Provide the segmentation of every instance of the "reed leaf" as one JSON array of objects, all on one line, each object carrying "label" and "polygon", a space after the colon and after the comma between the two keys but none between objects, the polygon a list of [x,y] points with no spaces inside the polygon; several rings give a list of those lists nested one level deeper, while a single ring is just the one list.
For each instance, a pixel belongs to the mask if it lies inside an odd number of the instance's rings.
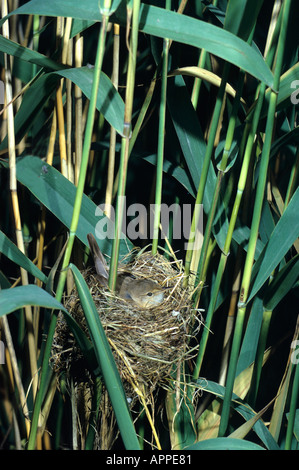
[{"label": "reed leaf", "polygon": [[4,233],[0,231],[0,252],[2,253],[9,259],[13,262],[22,267],[29,273],[38,279],[45,283],[47,282],[47,276],[39,270],[35,264],[22,252],[19,249]]},{"label": "reed leaf", "polygon": [[73,274],[78,292],[82,305],[97,360],[103,375],[104,379],[116,417],[120,432],[125,446],[127,450],[139,450],[139,445],[132,419],[130,415],[126,398],[115,362],[107,339],[100,321],[99,316],[86,283],[82,275],[75,266],[71,263],[70,268]]},{"label": "reed leaf", "polygon": [[[273,86],[273,75],[260,54],[253,48],[236,36],[222,29],[210,24],[170,11],[165,10],[154,6],[142,4],[140,11],[140,30],[144,33],[159,37],[166,37],[172,40],[192,46],[205,49],[209,52],[216,55],[237,66],[264,82],[271,87]],[[40,1],[32,0],[14,11],[14,14],[36,14],[50,16],[54,15],[77,18],[87,20],[101,20],[101,16],[97,6],[96,0],[90,0],[86,1],[84,7],[80,5],[74,5],[68,0],[54,1],[50,4],[44,0]],[[126,26],[126,12],[125,8],[118,8],[115,13],[116,22]],[[110,19],[115,21],[114,16]],[[227,44],[224,49],[223,44]]]},{"label": "reed leaf", "polygon": [[266,246],[263,252],[260,256],[262,261],[258,260],[255,269],[257,274],[252,286],[248,300],[249,301],[253,298],[269,277],[270,275],[282,260],[293,244],[299,236],[299,223],[297,213],[299,201],[299,190],[297,189],[282,216],[276,225]]},{"label": "reed leaf", "polygon": [[[36,157],[28,156],[19,160],[17,167],[17,177],[20,182],[29,189],[38,200],[45,206],[68,228],[70,228],[72,212],[71,213],[77,188],[54,168]],[[76,235],[86,246],[88,246],[86,234],[94,231],[98,223],[106,227],[111,235],[111,239],[105,238],[99,241],[102,251],[109,255],[111,252],[111,248],[113,229],[113,225],[101,212],[97,207],[87,196],[83,194],[81,211],[80,212],[78,228]],[[122,238],[120,242],[120,252],[123,256],[128,252],[128,248],[131,244]]]},{"label": "reed leaf", "polygon": [[20,308],[30,305],[32,306],[35,305],[58,310],[66,310],[61,303],[44,290],[37,286],[33,285],[25,285],[23,286],[19,286],[12,289],[2,289],[0,292],[0,316],[8,314]]},{"label": "reed leaf", "polygon": [[[0,446],[5,449],[90,449],[104,447],[148,450],[255,449],[292,449],[298,446],[298,311],[299,224],[297,215],[299,163],[297,113],[299,90],[297,3],[290,0],[272,2],[240,0],[202,2],[119,0],[51,0],[19,2],[2,1],[0,48],[0,226],[0,331],[0,376],[3,399],[0,405]],[[143,341],[132,340],[137,356],[132,366],[143,380],[128,379],[135,392],[130,407],[114,361],[119,361],[111,351],[96,307],[98,291],[88,281],[94,274],[86,234],[93,232],[109,266],[109,299],[118,305],[119,269],[126,271],[135,254],[137,264],[145,255],[155,261],[161,256],[182,274],[176,288],[186,288],[195,329],[186,321],[183,336],[189,349],[177,365],[163,360],[177,345],[172,329],[161,361],[170,375],[163,376],[153,367],[154,380],[147,373],[148,350],[143,351]],[[180,307],[158,316],[154,308],[135,316],[126,324],[124,334],[137,330],[141,316],[147,314],[154,329],[165,321],[185,321]],[[88,383],[80,384],[73,374],[80,358],[88,372]],[[194,251],[186,242],[193,241],[193,230],[198,217],[203,222]],[[159,348],[159,332],[153,336],[150,326],[141,330]],[[57,359],[70,361],[66,371],[48,365]],[[167,301],[176,297],[176,292],[167,290]],[[12,220],[17,228],[17,248]],[[52,354],[57,346],[62,355]],[[156,202],[156,218],[152,217]]]}]

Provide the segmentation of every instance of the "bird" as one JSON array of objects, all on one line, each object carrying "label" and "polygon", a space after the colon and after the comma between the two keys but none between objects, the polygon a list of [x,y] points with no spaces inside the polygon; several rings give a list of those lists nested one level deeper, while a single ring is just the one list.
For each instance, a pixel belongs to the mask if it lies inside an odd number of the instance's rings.
[{"label": "bird", "polygon": [[[115,293],[121,298],[126,301],[134,304],[138,307],[145,309],[156,307],[162,303],[164,299],[166,287],[162,287],[155,281],[151,279],[137,279],[128,274],[119,273],[117,277]],[[93,234],[91,233],[86,235],[98,278],[102,286],[108,288],[109,268]]]}]

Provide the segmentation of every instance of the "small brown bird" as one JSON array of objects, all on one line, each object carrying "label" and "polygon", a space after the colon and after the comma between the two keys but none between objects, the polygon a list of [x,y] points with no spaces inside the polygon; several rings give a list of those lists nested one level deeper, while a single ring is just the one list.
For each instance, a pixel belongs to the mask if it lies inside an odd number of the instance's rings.
[{"label": "small brown bird", "polygon": [[[127,274],[119,274],[116,283],[116,293],[123,299],[129,302],[132,302],[141,308],[151,308],[160,304],[164,299],[165,288],[161,287],[158,283],[150,279],[136,279]],[[96,241],[94,236],[90,233],[87,236],[89,245],[93,258],[95,267],[100,281],[103,286],[107,287],[109,275],[108,274],[109,269]]]}]

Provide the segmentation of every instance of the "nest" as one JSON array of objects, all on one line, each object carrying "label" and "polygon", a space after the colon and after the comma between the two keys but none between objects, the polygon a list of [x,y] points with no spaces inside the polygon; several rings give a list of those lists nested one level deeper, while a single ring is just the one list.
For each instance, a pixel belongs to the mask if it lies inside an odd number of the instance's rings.
[{"label": "nest", "polygon": [[[152,279],[167,289],[162,303],[152,308],[142,309],[105,289],[99,284],[97,276],[93,267],[82,272],[90,290],[102,324],[113,353],[117,367],[128,397],[133,398],[136,393],[132,384],[136,385],[147,393],[151,393],[158,385],[166,388],[174,364],[182,360],[194,356],[194,344],[191,348],[191,332],[196,335],[200,324],[191,305],[191,293],[183,287],[184,272],[182,266],[175,262],[171,262],[161,255],[152,256],[150,252],[139,252],[131,262],[119,265],[119,273],[129,273],[137,279]],[[57,325],[52,357],[52,363],[55,370],[59,372],[63,370],[76,375],[80,371],[82,381],[82,369],[87,377],[88,373],[82,365],[84,360],[62,316],[60,316]],[[81,305],[75,288],[70,296],[66,299],[65,304],[69,311],[82,328],[88,333]]]}]

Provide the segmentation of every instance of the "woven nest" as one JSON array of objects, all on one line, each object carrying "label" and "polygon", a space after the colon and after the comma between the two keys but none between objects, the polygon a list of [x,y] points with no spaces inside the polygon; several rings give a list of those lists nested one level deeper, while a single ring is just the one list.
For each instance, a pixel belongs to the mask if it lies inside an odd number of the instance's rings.
[{"label": "woven nest", "polygon": [[[196,334],[200,326],[200,322],[191,306],[191,296],[189,291],[182,286],[184,274],[182,267],[175,263],[170,262],[162,255],[153,256],[148,252],[139,252],[132,262],[119,265],[119,273],[126,272],[138,279],[151,279],[168,288],[161,304],[152,308],[142,309],[110,292],[99,284],[95,271],[92,267],[82,272],[90,290],[102,324],[113,353],[121,378],[126,390],[127,396],[133,396],[132,384],[136,384],[149,394],[159,385],[165,388],[174,364],[183,359],[191,358],[195,353],[190,344],[191,333]],[[82,356],[61,314],[58,320],[52,357],[52,363],[55,370],[59,372],[63,370],[77,375],[79,368],[82,381]],[[65,304],[69,311],[82,328],[87,332],[84,316],[76,290],[74,289],[70,296],[66,299]]]}]

